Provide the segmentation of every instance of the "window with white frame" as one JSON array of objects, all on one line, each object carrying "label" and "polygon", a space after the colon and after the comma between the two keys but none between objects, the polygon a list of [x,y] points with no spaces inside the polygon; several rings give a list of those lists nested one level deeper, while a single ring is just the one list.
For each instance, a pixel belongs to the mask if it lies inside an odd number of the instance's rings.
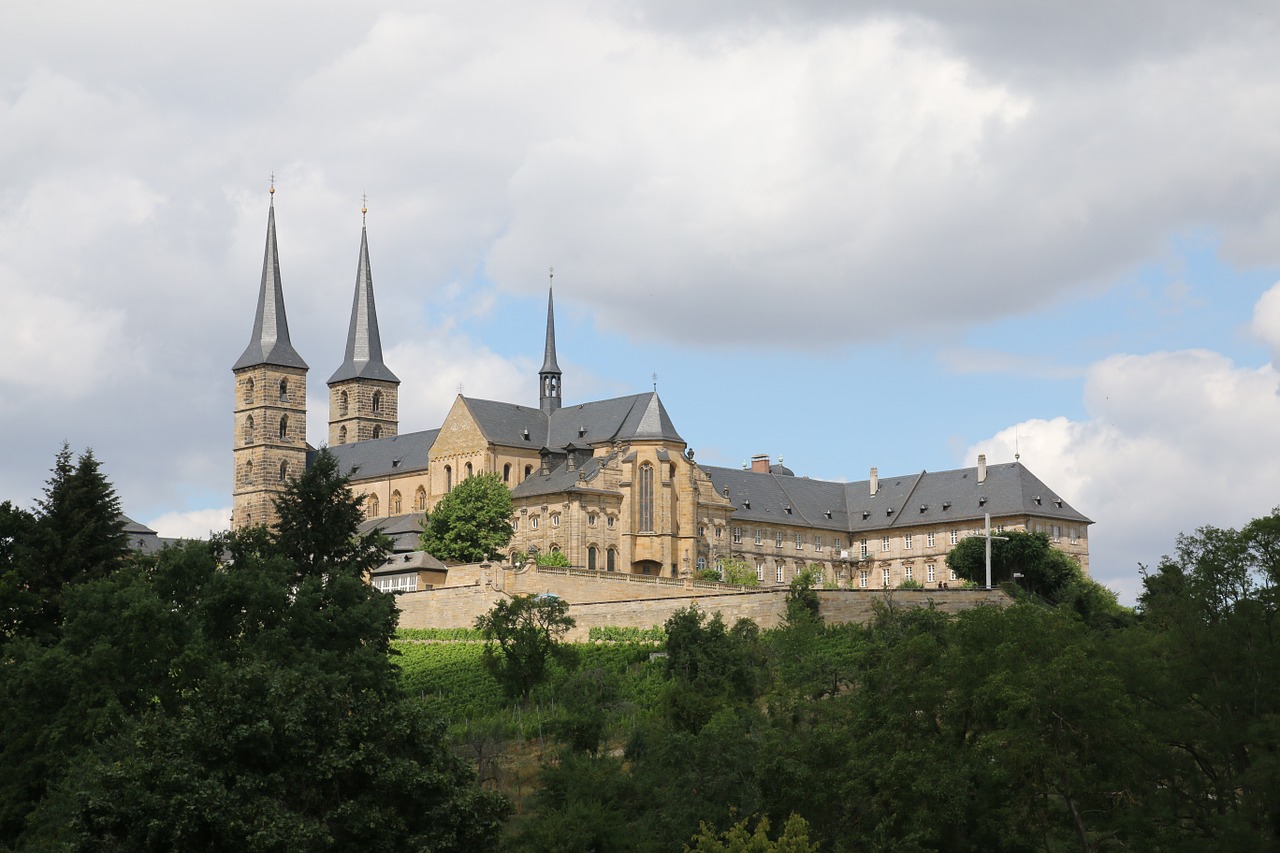
[{"label": "window with white frame", "polygon": [[742,528],[736,526],[732,528],[732,540],[733,544],[741,544],[742,540]]},{"label": "window with white frame", "polygon": [[907,533],[904,537],[904,550],[908,551],[912,550],[913,546],[913,535]]},{"label": "window with white frame", "polygon": [[869,551],[868,540],[864,538],[860,540],[860,555],[863,559],[867,558]]},{"label": "window with white frame", "polygon": [[776,564],[776,572],[775,577],[776,583],[780,584],[784,582],[784,578],[785,572],[784,565],[780,560]]},{"label": "window with white frame", "polygon": [[705,571],[707,564],[707,560],[705,556],[699,556],[697,562],[697,568],[699,572]]},{"label": "window with white frame", "polygon": [[560,523],[560,514],[553,514],[551,517],[551,522],[553,527],[558,527]]},{"label": "window with white frame", "polygon": [[904,568],[904,572],[905,580],[909,581],[913,580],[913,565],[906,565]]},{"label": "window with white frame", "polygon": [[1061,540],[1061,527],[1058,525],[1052,525],[1052,540],[1056,542]]},{"label": "window with white frame", "polygon": [[698,534],[699,538],[705,537],[706,533],[706,529],[705,525],[698,525]]},{"label": "window with white frame", "polygon": [[537,530],[539,526],[539,516],[531,516],[530,519],[530,528],[533,530]]},{"label": "window with white frame", "polygon": [[416,573],[411,573],[374,578],[374,588],[385,593],[406,592],[412,592],[417,590],[418,582],[418,577]]},{"label": "window with white frame", "polygon": [[936,580],[936,568],[934,564],[931,563],[926,565],[927,581],[933,584]]},{"label": "window with white frame", "polygon": [[821,552],[823,548],[822,536],[818,535],[814,535],[814,548],[815,552]]},{"label": "window with white frame", "polygon": [[950,569],[949,574],[949,581],[955,581],[958,579],[955,571]]},{"label": "window with white frame", "polygon": [[884,552],[890,552],[890,544],[891,544],[889,536],[882,536],[881,551]]},{"label": "window with white frame", "polygon": [[958,544],[959,538],[959,534],[957,529],[952,529],[950,532],[950,544],[954,545]]},{"label": "window with white frame", "polygon": [[517,517],[512,519],[511,524],[512,531],[514,532],[519,530],[519,518]]},{"label": "window with white frame", "polygon": [[597,514],[591,512],[588,516],[588,525],[591,527],[595,527],[597,523]]},{"label": "window with white frame", "polygon": [[757,582],[763,582],[764,574],[764,565],[763,561],[757,561],[756,566],[756,576]]},{"label": "window with white frame", "polygon": [[803,550],[804,546],[804,538],[802,533],[797,532],[795,535],[795,550]]},{"label": "window with white frame", "polygon": [[885,567],[882,571],[882,585],[886,588],[890,586],[890,569]]},{"label": "window with white frame", "polygon": [[607,527],[611,529],[615,527],[616,519],[614,516],[610,515],[607,518]]},{"label": "window with white frame", "polygon": [[929,532],[926,536],[926,544],[929,549],[935,547],[935,532]]},{"label": "window with white frame", "polygon": [[869,571],[864,569],[859,571],[859,588],[867,588],[869,579]]},{"label": "window with white frame", "polygon": [[763,542],[763,531],[759,528],[755,528],[754,533],[754,544],[757,546],[761,546]]},{"label": "window with white frame", "polygon": [[780,531],[776,531],[775,536],[775,547],[779,548],[783,547],[783,533]]}]

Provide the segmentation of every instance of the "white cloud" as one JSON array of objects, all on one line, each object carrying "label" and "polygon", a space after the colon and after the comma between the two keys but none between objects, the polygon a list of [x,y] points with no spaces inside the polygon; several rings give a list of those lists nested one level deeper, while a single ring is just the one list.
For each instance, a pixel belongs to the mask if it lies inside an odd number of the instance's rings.
[{"label": "white cloud", "polygon": [[1254,336],[1269,347],[1272,355],[1273,363],[1280,364],[1280,281],[1266,291],[1255,305],[1250,329]]},{"label": "white cloud", "polygon": [[173,538],[207,539],[211,533],[226,531],[229,527],[232,510],[230,506],[210,509],[205,509],[182,512],[169,512],[144,523],[156,532],[162,537]]},{"label": "white cloud", "polygon": [[1109,357],[1091,366],[1085,385],[1088,420],[1031,420],[1008,428],[967,450],[968,465],[983,451],[993,461],[1012,460],[1016,444],[1023,463],[1080,511],[1095,519],[1090,547],[1093,575],[1132,602],[1140,590],[1139,563],[1150,566],[1175,549],[1175,536],[1203,525],[1238,526],[1280,504],[1280,458],[1271,452],[1280,418],[1280,374],[1270,365],[1259,368],[1238,367],[1221,354],[1198,350]]}]

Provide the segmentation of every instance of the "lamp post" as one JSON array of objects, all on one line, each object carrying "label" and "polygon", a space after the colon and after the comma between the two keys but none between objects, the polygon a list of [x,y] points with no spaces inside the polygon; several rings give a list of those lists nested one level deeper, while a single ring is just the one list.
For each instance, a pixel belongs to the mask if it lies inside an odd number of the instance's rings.
[{"label": "lamp post", "polygon": [[1000,536],[993,537],[991,533],[991,518],[990,513],[985,513],[985,553],[986,589],[989,590],[993,587],[991,579],[992,573],[991,550],[991,539],[1008,540],[1008,537]]}]

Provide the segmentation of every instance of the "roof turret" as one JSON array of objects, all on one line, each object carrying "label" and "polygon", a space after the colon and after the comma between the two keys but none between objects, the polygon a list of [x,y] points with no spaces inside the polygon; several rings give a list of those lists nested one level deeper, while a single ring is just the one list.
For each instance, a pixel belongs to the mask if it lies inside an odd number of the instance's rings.
[{"label": "roof turret", "polygon": [[279,266],[273,200],[273,195],[268,218],[265,254],[257,311],[250,343],[234,365],[233,370],[266,364],[307,369],[307,364],[291,345],[288,328]]},{"label": "roof turret", "polygon": [[549,415],[560,409],[562,402],[561,373],[556,360],[553,297],[552,289],[549,285],[545,351],[544,362],[539,374],[540,398],[540,410]]}]

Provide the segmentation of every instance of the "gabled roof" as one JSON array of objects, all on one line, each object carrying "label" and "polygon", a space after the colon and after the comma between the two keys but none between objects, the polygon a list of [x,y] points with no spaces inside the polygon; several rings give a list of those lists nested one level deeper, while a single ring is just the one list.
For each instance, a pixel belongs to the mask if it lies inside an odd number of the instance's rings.
[{"label": "gabled roof", "polygon": [[[397,555],[417,551],[435,564],[429,568],[443,568],[443,564],[424,552],[418,551],[420,538],[423,531],[422,524],[425,514],[419,512],[369,519],[359,524],[358,533],[363,534],[378,529],[391,540],[393,553]],[[393,559],[389,555],[388,562]]]},{"label": "gabled roof", "polygon": [[486,439],[502,446],[560,451],[571,444],[581,447],[593,446],[612,441],[654,439],[683,442],[655,391],[641,394],[583,403],[558,409],[549,415],[540,409],[508,403],[470,398],[462,398]]},{"label": "gabled roof", "polygon": [[398,384],[400,379],[384,364],[377,317],[367,243],[367,229],[362,228],[362,234],[355,289],[344,362],[328,380],[328,384],[355,378],[380,380]]},{"label": "gabled roof", "polygon": [[307,364],[291,345],[288,328],[279,266],[273,202],[269,210],[265,255],[256,316],[250,343],[232,368],[234,370],[266,364],[307,369]]},{"label": "gabled roof", "polygon": [[1073,508],[1019,462],[987,465],[985,481],[979,485],[977,467],[879,478],[875,495],[871,494],[869,480],[841,483],[737,469],[702,466],[721,495],[726,486],[735,508],[734,521],[794,524],[850,532],[955,522],[969,524],[982,520],[985,512],[997,517],[1028,515],[1087,525],[1093,522]]},{"label": "gabled roof", "polygon": [[[427,469],[430,449],[439,433],[437,429],[332,446],[327,449],[337,459],[339,471],[358,480],[362,480]],[[312,464],[316,451],[308,453],[308,467]]]}]

